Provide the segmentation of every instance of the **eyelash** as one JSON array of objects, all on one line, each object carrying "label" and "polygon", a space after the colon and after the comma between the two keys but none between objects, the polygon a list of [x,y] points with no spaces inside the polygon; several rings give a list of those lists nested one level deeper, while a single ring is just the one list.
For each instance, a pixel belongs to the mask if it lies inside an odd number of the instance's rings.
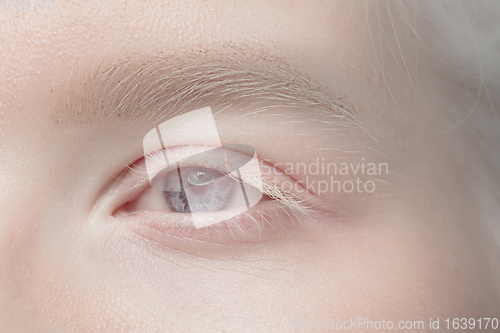
[{"label": "eyelash", "polygon": [[[135,228],[142,235],[161,243],[169,236],[184,239],[219,243],[236,242],[259,242],[278,231],[291,228],[294,223],[301,223],[308,219],[312,220],[316,211],[314,202],[317,197],[309,192],[304,188],[301,192],[297,193],[284,189],[282,185],[285,180],[291,183],[291,179],[282,172],[261,160],[257,161],[261,167],[265,164],[265,168],[273,171],[274,179],[266,175],[262,175],[262,192],[269,200],[262,201],[243,213],[211,226],[196,230],[193,226],[187,226],[171,221],[182,219],[179,215],[190,215],[176,212],[130,211],[130,207],[150,186],[149,177],[145,165],[145,157],[137,162],[127,167],[127,171],[123,177],[129,179],[124,183],[132,183],[123,189],[129,196],[128,201],[118,208],[113,215],[117,217],[132,219],[136,218]],[[287,221],[282,223],[284,217]]]}]

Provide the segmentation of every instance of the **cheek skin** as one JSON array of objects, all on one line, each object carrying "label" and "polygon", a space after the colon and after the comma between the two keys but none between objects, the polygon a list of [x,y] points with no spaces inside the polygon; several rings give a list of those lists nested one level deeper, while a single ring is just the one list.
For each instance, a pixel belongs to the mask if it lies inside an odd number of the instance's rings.
[{"label": "cheek skin", "polygon": [[[111,240],[103,248],[91,250],[82,258],[75,258],[77,262],[55,263],[47,258],[58,257],[37,243],[41,233],[13,231],[10,236],[16,245],[9,251],[3,251],[2,261],[10,261],[17,271],[12,273],[22,278],[14,289],[23,293],[16,296],[25,310],[28,304],[36,305],[30,311],[39,324],[52,321],[64,327],[102,332],[130,330],[139,331],[145,327],[162,327],[168,326],[173,322],[198,323],[202,329],[213,325],[228,329],[251,327],[287,332],[292,317],[307,320],[317,318],[335,318],[342,321],[361,316],[399,321],[402,309],[416,319],[438,316],[442,307],[456,315],[464,303],[451,295],[461,286],[449,284],[448,290],[441,287],[454,279],[435,253],[442,253],[439,243],[429,244],[408,235],[408,232],[395,232],[393,228],[364,228],[348,227],[341,229],[308,230],[313,234],[302,236],[302,241],[293,240],[264,248],[257,247],[252,255],[224,260],[208,260],[191,255],[171,253],[166,256],[152,255],[151,251],[145,249],[150,246],[124,232],[116,231]],[[238,318],[238,323],[220,322],[221,318]],[[90,249],[100,242],[89,238]],[[262,308],[262,304],[272,304],[272,309]],[[27,215],[25,221],[33,221],[33,216]],[[240,311],[247,308],[248,318]],[[78,244],[77,248],[85,248],[88,244]],[[19,257],[35,259],[18,261]]]},{"label": "cheek skin", "polygon": [[[80,292],[75,296],[59,293],[59,304],[77,304],[66,314],[71,318],[77,318],[83,327],[95,329],[105,321],[109,327],[120,327],[124,322],[137,328],[140,322],[147,327],[169,327],[170,323],[178,323],[182,332],[182,323],[196,323],[201,329],[214,326],[224,329],[240,330],[246,326],[277,331],[288,331],[291,318],[313,319],[318,318],[332,318],[348,320],[353,317],[385,318],[389,320],[401,320],[402,313],[410,314],[414,320],[439,316],[443,308],[454,314],[459,313],[466,300],[456,299],[452,296],[460,284],[450,284],[447,290],[442,287],[450,281],[451,275],[434,253],[443,253],[438,244],[425,244],[404,232],[394,232],[393,228],[353,229],[349,227],[341,230],[309,230],[311,234],[277,244],[258,246],[242,255],[216,260],[208,259],[191,254],[166,251],[160,248],[157,252],[151,250],[151,245],[123,230],[116,231],[104,247],[93,252],[96,257],[94,263],[87,263],[94,271],[87,281],[78,281],[93,291],[84,295]],[[115,312],[104,321],[96,308]],[[134,323],[126,320],[132,315],[137,319]],[[270,308],[263,308],[261,304],[269,304]],[[105,290],[112,285],[116,290]],[[54,298],[53,292],[47,296]]]}]

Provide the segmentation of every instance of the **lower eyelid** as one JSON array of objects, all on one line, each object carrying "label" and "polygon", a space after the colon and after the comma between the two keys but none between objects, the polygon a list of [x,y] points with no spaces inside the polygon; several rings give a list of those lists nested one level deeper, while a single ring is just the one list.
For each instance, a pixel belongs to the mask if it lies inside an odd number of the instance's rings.
[{"label": "lower eyelid", "polygon": [[301,217],[294,213],[288,208],[278,202],[267,201],[256,205],[248,211],[233,218],[204,228],[196,229],[185,213],[171,213],[147,212],[123,213],[115,217],[122,219],[123,223],[129,224],[136,233],[145,238],[156,242],[167,247],[173,247],[181,242],[184,246],[188,243],[210,243],[219,244],[242,243],[258,243],[273,240],[295,230]]}]

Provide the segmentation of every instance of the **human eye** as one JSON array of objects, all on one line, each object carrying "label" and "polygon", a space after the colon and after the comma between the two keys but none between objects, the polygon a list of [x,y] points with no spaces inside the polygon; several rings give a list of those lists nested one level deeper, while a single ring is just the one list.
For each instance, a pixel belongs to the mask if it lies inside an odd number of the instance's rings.
[{"label": "human eye", "polygon": [[[117,191],[126,194],[122,199],[122,204],[113,212],[114,217],[130,225],[139,235],[167,246],[177,246],[194,241],[212,244],[249,243],[272,241],[296,231],[303,221],[314,219],[314,205],[317,198],[299,184],[285,188],[284,184],[292,184],[293,179],[265,161],[255,158],[235,149],[226,149],[187,145],[169,148],[171,153],[194,156],[163,169],[156,174],[153,181],[149,181],[148,172],[157,160],[159,164],[165,151],[158,151],[148,156],[143,157],[130,166],[120,181],[122,183]],[[227,160],[235,161],[232,166]],[[199,154],[192,154],[197,151],[204,152]],[[233,145],[237,148],[245,145]]]}]

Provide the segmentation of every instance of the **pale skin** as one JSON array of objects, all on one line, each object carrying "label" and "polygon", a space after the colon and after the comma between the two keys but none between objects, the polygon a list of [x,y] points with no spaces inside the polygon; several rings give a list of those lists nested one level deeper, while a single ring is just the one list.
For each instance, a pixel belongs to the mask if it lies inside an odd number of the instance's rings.
[{"label": "pale skin", "polygon": [[[453,100],[431,58],[423,52],[415,68],[415,41],[406,36],[382,38],[376,10],[361,3],[312,1],[226,1],[181,1],[175,4],[112,1],[56,2],[54,11],[1,12],[0,67],[0,328],[8,332],[292,332],[293,317],[301,322],[333,318],[342,322],[361,317],[376,321],[424,321],[426,329],[430,319],[496,317],[500,308],[494,289],[496,274],[488,263],[487,238],[478,224],[480,218],[472,196],[461,177],[469,170],[460,147],[460,131],[441,131],[440,125],[448,120],[443,100]],[[238,236],[204,241],[138,232],[137,223],[115,212],[142,194],[139,190],[132,199],[119,184],[125,171],[143,156],[143,135],[167,118],[121,122],[86,122],[81,119],[61,120],[57,94],[73,71],[95,65],[104,53],[110,62],[134,56],[175,55],[197,48],[216,55],[228,43],[280,58],[334,98],[345,97],[358,126],[334,127],[327,116],[303,107],[283,107],[266,112],[253,112],[250,101],[243,111],[213,107],[220,136],[225,142],[250,144],[268,164],[328,162],[372,162],[389,164],[389,175],[376,175],[378,187],[372,194],[337,193],[309,194],[315,203],[314,220],[293,221],[285,214],[276,216],[257,238],[253,230]],[[386,10],[378,8],[385,32],[392,30]],[[179,135],[174,145],[204,144]],[[309,181],[330,181],[330,175],[309,175]],[[289,180],[306,182],[305,174],[291,174]],[[401,48],[411,81],[407,77],[397,46]],[[406,31],[400,19],[394,28]]]}]

